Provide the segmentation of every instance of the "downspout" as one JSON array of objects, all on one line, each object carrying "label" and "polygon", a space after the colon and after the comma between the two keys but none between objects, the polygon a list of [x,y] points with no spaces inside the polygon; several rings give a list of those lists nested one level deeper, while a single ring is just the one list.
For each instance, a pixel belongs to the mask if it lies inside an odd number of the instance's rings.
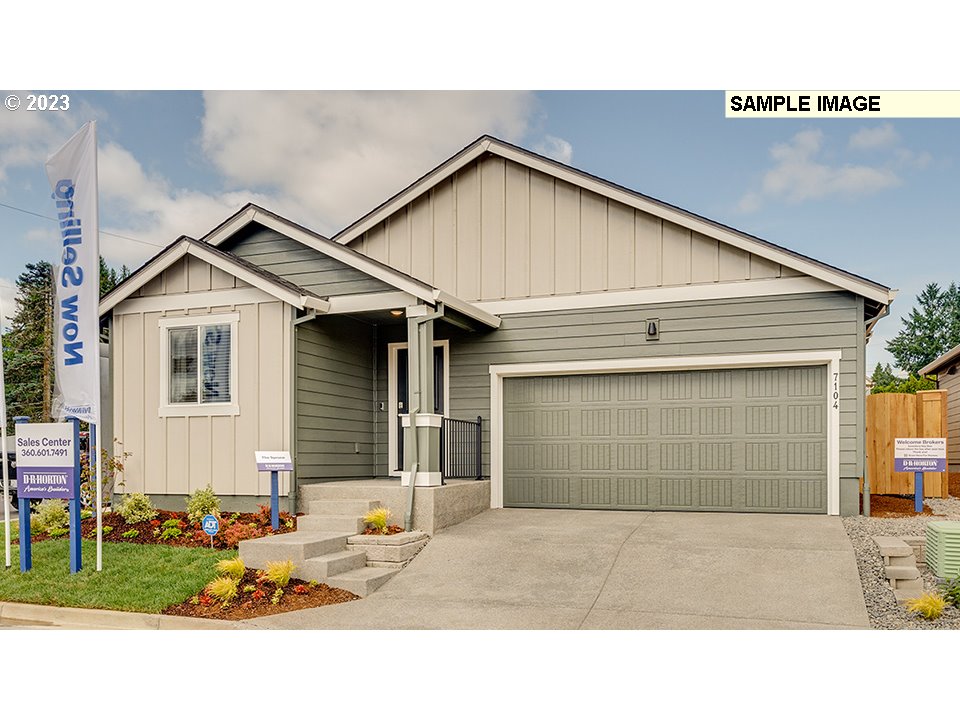
[{"label": "downspout", "polygon": [[[420,366],[420,326],[427,322],[444,317],[444,308],[442,303],[438,303],[436,312],[423,316],[408,318],[408,368],[416,368],[415,372],[410,374],[410,407],[408,415],[411,430],[410,435],[412,439],[409,450],[410,466],[410,474],[404,522],[404,529],[408,532],[412,530],[412,516],[413,512],[416,477],[419,465],[418,435],[416,421],[420,409],[421,397]],[[412,328],[415,332],[411,333]]]}]

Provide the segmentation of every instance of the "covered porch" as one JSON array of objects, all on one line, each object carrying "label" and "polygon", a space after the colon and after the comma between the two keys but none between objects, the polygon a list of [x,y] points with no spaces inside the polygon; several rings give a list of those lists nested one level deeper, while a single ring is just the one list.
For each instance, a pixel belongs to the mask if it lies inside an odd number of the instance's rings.
[{"label": "covered porch", "polygon": [[[363,301],[357,296],[332,298],[329,312],[305,311],[295,320],[295,395],[294,450],[298,493],[318,484],[400,490],[413,480],[417,488],[446,488],[483,480],[484,441],[489,432],[489,414],[472,399],[451,393],[451,379],[456,380],[455,356],[465,337],[490,331],[498,318],[476,317],[478,311],[468,313],[439,300],[431,304],[400,292],[369,295]],[[419,493],[417,501],[440,508],[437,492]],[[483,507],[489,507],[489,483],[482,483],[487,487]],[[465,490],[446,493],[451,498],[462,496]],[[299,509],[307,507],[293,499]]]}]

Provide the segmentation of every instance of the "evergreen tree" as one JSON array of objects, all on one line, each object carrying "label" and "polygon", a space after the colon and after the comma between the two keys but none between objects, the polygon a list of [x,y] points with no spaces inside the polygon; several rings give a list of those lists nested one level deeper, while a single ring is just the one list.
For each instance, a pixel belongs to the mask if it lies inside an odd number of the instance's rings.
[{"label": "evergreen tree", "polygon": [[892,370],[891,366],[887,363],[884,367],[878,362],[870,379],[872,388],[873,387],[883,386],[893,384],[898,380]]},{"label": "evergreen tree", "polygon": [[903,328],[887,345],[887,349],[895,357],[897,366],[914,376],[926,365],[956,345],[960,343],[960,289],[953,283],[944,291],[935,283],[929,283],[917,298],[917,306],[912,309],[908,317],[902,318]]}]

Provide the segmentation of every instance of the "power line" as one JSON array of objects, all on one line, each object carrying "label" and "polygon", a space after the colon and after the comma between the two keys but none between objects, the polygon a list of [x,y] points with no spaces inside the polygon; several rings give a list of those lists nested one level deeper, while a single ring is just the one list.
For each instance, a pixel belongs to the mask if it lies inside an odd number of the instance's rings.
[{"label": "power line", "polygon": [[[56,218],[15,206],[0,202],[0,206],[12,210],[36,217],[54,222],[59,222]],[[164,247],[163,243],[155,243],[107,231],[100,230],[100,235],[105,235],[127,240],[155,247]]]}]

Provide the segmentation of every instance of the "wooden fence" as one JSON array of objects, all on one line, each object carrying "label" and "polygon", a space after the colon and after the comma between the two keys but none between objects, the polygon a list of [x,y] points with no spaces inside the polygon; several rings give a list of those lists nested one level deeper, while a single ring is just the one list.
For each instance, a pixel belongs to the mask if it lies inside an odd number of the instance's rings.
[{"label": "wooden fence", "polygon": [[[914,493],[914,473],[893,471],[894,463],[894,438],[947,437],[947,392],[942,390],[919,392],[915,394],[884,393],[868,395],[866,401],[866,440],[867,470],[870,481],[871,493],[909,495]],[[947,473],[924,473],[924,497],[948,497]]]}]

